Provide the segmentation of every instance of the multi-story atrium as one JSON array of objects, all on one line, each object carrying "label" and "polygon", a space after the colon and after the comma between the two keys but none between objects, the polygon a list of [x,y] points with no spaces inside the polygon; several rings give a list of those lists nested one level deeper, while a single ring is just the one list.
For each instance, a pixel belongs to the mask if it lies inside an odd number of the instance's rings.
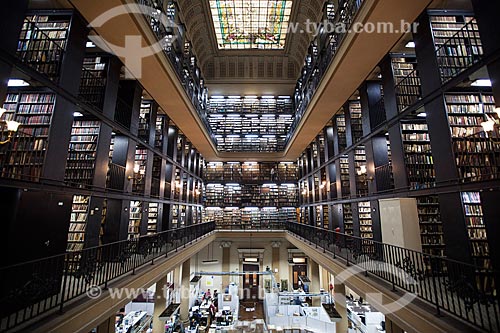
[{"label": "multi-story atrium", "polygon": [[258,333],[459,332],[500,332],[499,297],[496,290],[500,277],[499,207],[500,185],[500,2],[481,0],[105,0],[18,0],[2,2],[0,48],[0,204],[4,234],[1,265],[0,332],[108,333],[173,332],[207,333],[252,332]]}]

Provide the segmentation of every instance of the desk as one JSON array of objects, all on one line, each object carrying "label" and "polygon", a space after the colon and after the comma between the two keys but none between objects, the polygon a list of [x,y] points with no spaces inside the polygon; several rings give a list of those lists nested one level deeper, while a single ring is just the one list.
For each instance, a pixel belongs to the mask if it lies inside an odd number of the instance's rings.
[{"label": "desk", "polygon": [[123,319],[121,324],[115,328],[116,333],[138,333],[142,332],[146,329],[150,322],[152,318],[144,311],[135,311],[126,315]]}]

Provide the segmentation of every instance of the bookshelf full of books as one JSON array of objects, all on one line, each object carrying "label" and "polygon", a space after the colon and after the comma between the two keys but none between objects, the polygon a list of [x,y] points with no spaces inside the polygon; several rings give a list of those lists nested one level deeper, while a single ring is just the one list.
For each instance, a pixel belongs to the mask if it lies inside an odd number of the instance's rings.
[{"label": "bookshelf full of books", "polygon": [[480,192],[461,192],[464,213],[465,215],[466,225],[470,243],[472,250],[472,256],[476,265],[486,269],[491,268],[491,263],[489,257],[489,248],[488,246],[486,229],[483,218],[483,211],[481,203]]},{"label": "bookshelf full of books", "polygon": [[335,120],[335,125],[337,129],[339,152],[343,152],[346,148],[347,147],[346,130],[345,115],[343,114],[339,114],[334,118]]},{"label": "bookshelf full of books", "polygon": [[369,201],[365,201],[367,202],[359,202],[358,205],[358,214],[360,229],[360,237],[364,239],[373,239],[372,221],[371,210],[371,206]]},{"label": "bookshelf full of books", "polygon": [[145,189],[145,180],[148,154],[148,150],[144,147],[140,145],[137,145],[135,153],[134,169],[133,170],[134,174],[132,191],[135,193],[144,193]]},{"label": "bookshelf full of books", "polygon": [[347,155],[343,155],[340,159],[340,175],[341,189],[341,193],[343,198],[346,198],[350,196],[350,184],[349,165],[349,161]]},{"label": "bookshelf full of books", "polygon": [[374,238],[373,231],[372,215],[371,204],[368,200],[364,202],[357,202],[359,225],[360,236],[363,240],[362,244],[364,253],[371,253],[375,250],[374,245],[372,242]]},{"label": "bookshelf full of books", "polygon": [[457,15],[452,15],[448,13],[436,11],[430,11],[429,14],[432,33],[442,80],[446,82],[479,60],[483,54],[483,49],[478,27],[475,18],[471,15],[455,13]]},{"label": "bookshelf full of books", "polygon": [[52,80],[56,82],[59,76],[67,42],[68,32],[71,20],[71,16],[69,13],[65,14],[54,13],[53,15],[26,15],[19,39],[17,51],[17,55],[20,60],[27,64],[35,70],[48,76]]},{"label": "bookshelf full of books", "polygon": [[49,132],[55,100],[55,94],[51,93],[31,93],[27,92],[19,93],[10,92],[7,97],[7,101],[5,107],[7,111],[3,118],[5,120],[14,120],[20,123],[19,128],[11,142],[9,151],[2,153],[2,176],[8,178],[33,180],[37,180],[41,175],[45,156],[45,152],[48,146],[48,138]]},{"label": "bookshelf full of books", "polygon": [[439,200],[437,195],[430,195],[426,196],[420,196],[416,198],[417,202],[417,207],[421,236],[422,251],[427,254],[442,257],[446,256],[444,251],[445,247],[444,236],[439,204]]},{"label": "bookshelf full of books", "polygon": [[368,182],[366,174],[366,153],[364,144],[359,146],[357,146],[354,152],[354,164],[355,170],[356,190],[357,197],[367,195],[368,191]]},{"label": "bookshelf full of books", "polygon": [[403,142],[403,146],[405,154],[405,162],[410,189],[414,189],[416,190],[435,186],[435,172],[427,124],[424,117],[416,117],[413,119],[406,119],[401,121],[401,133]]},{"label": "bookshelf full of books", "polygon": [[496,161],[500,161],[500,138],[496,135],[488,135],[483,129],[481,124],[496,116],[495,110],[495,102],[491,93],[471,92],[469,93],[449,93],[445,94],[445,100],[448,117],[459,176],[464,181],[479,181],[483,180],[494,179],[498,177],[498,168]]},{"label": "bookshelf full of books", "polygon": [[149,138],[150,120],[152,108],[152,101],[144,100],[142,100],[141,103],[139,116],[138,133],[138,137],[143,141],[146,143],[149,143]]},{"label": "bookshelf full of books", "polygon": [[471,253],[474,265],[478,268],[476,271],[476,281],[480,289],[485,291],[495,293],[495,286],[493,276],[489,275],[492,274],[484,270],[492,270],[492,265],[490,257],[490,252],[488,242],[488,237],[484,220],[480,192],[462,192],[461,196],[466,225],[471,249]]},{"label": "bookshelf full of books", "polygon": [[352,143],[355,144],[360,141],[363,136],[362,120],[361,103],[358,101],[350,101],[349,104],[349,109],[351,120],[351,125]]},{"label": "bookshelf full of books", "polygon": [[85,101],[101,110],[103,109],[107,77],[107,66],[109,58],[100,56],[86,56],[84,60],[80,82],[79,93],[79,97]]},{"label": "bookshelf full of books", "polygon": [[148,235],[155,234],[157,231],[158,217],[159,209],[159,205],[160,204],[151,202],[149,203],[148,204],[148,216],[147,233]]},{"label": "bookshelf full of books", "polygon": [[422,96],[420,76],[418,77],[416,56],[407,54],[403,55],[395,54],[391,56],[391,64],[395,87],[396,96],[396,100],[399,112],[414,104]]},{"label": "bookshelf full of books", "polygon": [[240,181],[241,179],[241,163],[239,162],[229,162],[223,164],[223,175],[222,179],[232,181]]},{"label": "bookshelf full of books", "polygon": [[73,197],[71,209],[71,215],[68,236],[67,251],[79,251],[84,248],[86,227],[87,223],[89,207],[89,203],[90,197],[81,195],[74,195]]},{"label": "bookshelf full of books", "polygon": [[242,209],[241,210],[241,226],[246,229],[250,229],[250,228],[254,229],[259,227],[261,223],[260,218],[261,217],[260,210],[258,207],[246,207]]},{"label": "bookshelf full of books", "polygon": [[225,207],[223,210],[223,218],[221,226],[224,228],[231,228],[239,224],[241,220],[241,210],[237,207]]},{"label": "bookshelf full of books", "polygon": [[100,121],[94,120],[84,120],[77,117],[73,122],[65,175],[65,181],[74,186],[88,185],[88,186],[92,185],[95,168],[95,160],[100,127]]},{"label": "bookshelf full of books", "polygon": [[206,164],[205,168],[205,172],[204,176],[206,181],[214,181],[223,180],[224,178],[224,163],[222,162],[210,162]]},{"label": "bookshelf full of books", "polygon": [[260,97],[256,96],[249,96],[234,98],[236,97],[226,98],[219,96],[210,99],[209,104],[209,114],[233,114],[237,113],[246,114],[267,114],[271,113],[284,114],[292,114],[293,110],[292,99],[288,96],[271,97],[271,96]]},{"label": "bookshelf full of books", "polygon": [[344,229],[343,233],[347,235],[352,236],[354,235],[353,220],[352,205],[351,203],[344,203],[343,205],[342,203],[343,225]]},{"label": "bookshelf full of books", "polygon": [[157,115],[155,127],[155,139],[154,146],[156,149],[163,150],[164,140],[164,129],[166,125],[166,119],[164,115]]},{"label": "bookshelf full of books", "polygon": [[143,202],[139,201],[130,201],[129,219],[128,234],[128,239],[138,238],[140,235],[141,224],[143,211]]},{"label": "bookshelf full of books", "polygon": [[296,181],[297,177],[297,166],[295,163],[291,162],[280,162],[277,166],[277,180],[282,181]]}]

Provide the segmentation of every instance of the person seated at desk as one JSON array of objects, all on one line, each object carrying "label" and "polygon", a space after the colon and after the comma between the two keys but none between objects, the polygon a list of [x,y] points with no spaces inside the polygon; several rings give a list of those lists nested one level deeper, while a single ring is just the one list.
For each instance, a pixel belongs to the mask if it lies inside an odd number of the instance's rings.
[{"label": "person seated at desk", "polygon": [[206,299],[206,300],[211,298],[211,294],[210,289],[207,289],[207,290],[204,295],[204,299]]}]

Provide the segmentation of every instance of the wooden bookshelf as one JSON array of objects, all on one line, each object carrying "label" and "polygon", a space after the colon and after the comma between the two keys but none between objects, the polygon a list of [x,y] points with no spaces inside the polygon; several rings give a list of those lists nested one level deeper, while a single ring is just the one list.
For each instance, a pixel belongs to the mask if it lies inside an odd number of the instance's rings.
[{"label": "wooden bookshelf", "polygon": [[141,145],[137,145],[135,153],[134,166],[134,174],[133,181],[132,192],[137,193],[144,193],[145,189],[146,168],[147,166],[148,150]]},{"label": "wooden bookshelf", "polygon": [[357,196],[364,196],[368,194],[368,182],[367,178],[366,173],[362,173],[362,167],[366,168],[366,163],[367,165],[365,146],[361,145],[357,146],[354,152],[354,164],[355,170],[356,192]]},{"label": "wooden bookshelf", "polygon": [[90,198],[89,196],[75,195],[73,197],[71,215],[68,236],[67,251],[79,251],[83,250],[85,242],[85,235],[88,216],[89,210],[89,202]]},{"label": "wooden bookshelf", "polygon": [[139,118],[138,131],[138,136],[143,142],[148,143],[149,143],[150,130],[150,119],[153,105],[153,101],[143,100],[141,102]]},{"label": "wooden bookshelf", "polygon": [[161,115],[157,115],[155,127],[155,141],[154,145],[156,149],[163,150],[164,142],[164,129],[166,125],[166,120],[165,116]]},{"label": "wooden bookshelf", "polygon": [[399,113],[413,104],[422,97],[421,84],[417,69],[417,63],[416,56],[412,54],[399,55],[394,53],[391,57],[391,63],[392,73],[394,80],[396,96],[396,100]]},{"label": "wooden bookshelf", "polygon": [[289,97],[267,98],[253,97],[246,97],[244,98],[211,98],[209,101],[209,114],[253,114],[257,115],[274,113],[279,114],[293,114],[294,110],[293,111],[292,99]]},{"label": "wooden bookshelf", "polygon": [[491,93],[471,92],[469,93],[449,93],[445,94],[445,101],[451,133],[458,171],[462,181],[480,181],[498,178],[499,175],[495,161],[500,160],[500,153],[498,149],[500,145],[500,139],[496,136],[488,136],[482,128],[481,123],[487,121],[488,117],[495,118],[497,114],[494,112],[495,102]]},{"label": "wooden bookshelf", "polygon": [[366,239],[373,239],[372,221],[371,210],[370,201],[365,201],[367,202],[359,202],[358,205],[358,215],[360,227],[360,237]]},{"label": "wooden bookshelf", "polygon": [[7,101],[4,107],[8,110],[4,116],[4,120],[15,120],[21,124],[13,139],[8,151],[3,153],[2,170],[2,177],[9,178],[20,179],[37,180],[41,175],[45,157],[45,152],[48,146],[48,138],[49,132],[55,100],[55,94],[51,93],[34,93],[27,92],[15,93],[13,92],[8,94]]},{"label": "wooden bookshelf", "polygon": [[79,93],[79,97],[83,99],[86,102],[96,107],[100,110],[102,110],[104,105],[104,98],[107,80],[107,73],[109,57],[93,56],[86,56],[84,60],[80,82]]},{"label": "wooden bookshelf", "polygon": [[420,196],[416,198],[417,202],[417,206],[421,235],[422,251],[427,254],[441,257],[445,257],[445,246],[444,237],[441,214],[440,213],[439,200],[437,195],[431,195],[427,196]]},{"label": "wooden bookshelf", "polygon": [[343,221],[344,230],[343,232],[347,235],[352,236],[354,235],[353,220],[352,206],[351,203],[344,203],[343,205],[342,203]]},{"label": "wooden bookshelf", "polygon": [[351,197],[350,196],[351,192],[350,191],[350,182],[349,165],[349,161],[347,155],[343,155],[340,159],[340,171],[341,189],[341,193],[343,198]]},{"label": "wooden bookshelf", "polygon": [[444,12],[430,11],[429,14],[431,29],[441,76],[444,83],[449,80],[481,59],[483,52],[482,42],[479,33],[479,29],[474,17],[467,13],[450,15]]},{"label": "wooden bookshelf", "polygon": [[411,189],[418,189],[427,188],[435,186],[435,174],[433,158],[431,150],[430,139],[427,124],[425,118],[414,117],[416,118],[401,120],[401,133],[403,142],[403,146],[405,154],[405,162],[409,184]]},{"label": "wooden bookshelf", "polygon": [[355,144],[360,141],[363,136],[362,121],[361,103],[358,101],[350,101],[349,104],[349,111],[351,119],[351,126],[352,140],[353,144]]},{"label": "wooden bookshelf", "polygon": [[94,120],[84,120],[78,117],[73,122],[65,174],[65,181],[73,185],[92,185],[95,169],[95,162],[97,146],[100,128],[100,121]]},{"label": "wooden bookshelf", "polygon": [[478,266],[486,269],[491,268],[491,263],[489,257],[489,252],[486,229],[483,218],[483,213],[480,196],[480,192],[461,192],[463,207],[469,239],[472,250],[472,254],[475,264]]},{"label": "wooden bookshelf", "polygon": [[345,119],[345,115],[341,114],[342,115],[337,115],[334,119],[335,121],[335,125],[337,129],[337,133],[338,139],[337,137],[339,149],[339,153],[343,152],[346,148],[347,147],[346,126]]},{"label": "wooden bookshelf", "polygon": [[157,203],[150,203],[152,202],[148,203],[148,216],[147,233],[148,235],[155,234],[157,231],[158,218],[159,208],[159,204]]},{"label": "wooden bookshelf", "polygon": [[71,19],[71,15],[65,15],[55,14],[53,15],[29,15],[25,18],[19,38],[17,53],[18,58],[38,72],[46,75],[52,80],[57,81],[60,73],[68,35]]},{"label": "wooden bookshelf", "polygon": [[143,211],[143,202],[139,201],[131,201],[130,203],[129,218],[128,235],[128,239],[138,238],[140,235],[141,223]]}]

